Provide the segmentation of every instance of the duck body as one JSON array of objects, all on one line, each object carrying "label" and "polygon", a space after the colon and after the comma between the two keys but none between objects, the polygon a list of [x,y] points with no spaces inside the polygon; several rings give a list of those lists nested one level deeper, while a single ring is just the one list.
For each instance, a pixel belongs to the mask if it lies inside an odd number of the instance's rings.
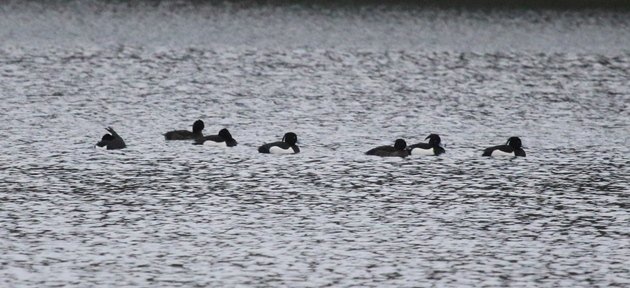
[{"label": "duck body", "polygon": [[441,142],[441,138],[436,134],[431,134],[424,140],[429,139],[429,143],[420,143],[409,146],[407,148],[409,155],[414,156],[437,156],[441,154],[445,153],[445,149],[440,146]]},{"label": "duck body", "polygon": [[427,143],[419,143],[409,146],[408,149],[409,155],[414,156],[437,156],[441,154],[445,153],[445,149],[441,147],[434,147]]},{"label": "duck body", "polygon": [[384,145],[386,146],[381,146],[371,149],[364,154],[369,155],[384,157],[405,157],[409,155],[409,153],[406,149],[406,142],[402,139],[396,139],[394,146]]},{"label": "duck body", "polygon": [[173,130],[175,131],[170,131],[164,134],[166,140],[192,140],[196,139],[201,138],[203,137],[203,133],[199,132],[200,133],[195,133],[190,131],[184,130]]},{"label": "duck body", "polygon": [[193,131],[182,130],[178,130],[170,131],[164,134],[165,140],[193,140],[198,139],[203,137],[202,131],[204,128],[204,123],[202,120],[198,120],[193,123]]},{"label": "duck body", "polygon": [[486,148],[481,156],[500,157],[525,157],[526,155],[525,151],[522,148],[522,143],[519,137],[510,137],[505,145],[499,145]]},{"label": "duck body", "polygon": [[192,144],[200,145],[220,147],[232,147],[237,146],[237,142],[232,136],[228,130],[224,128],[225,129],[221,129],[217,135],[211,135],[195,139],[195,142]]},{"label": "duck body", "polygon": [[258,149],[258,153],[273,154],[296,154],[300,152],[300,148],[296,145],[297,141],[297,137],[296,134],[292,132],[289,132],[284,135],[283,140],[278,142],[268,143],[261,145]]},{"label": "duck body", "polygon": [[96,144],[96,146],[101,148],[105,148],[108,150],[113,150],[126,148],[126,145],[124,141],[115,131],[112,127],[107,127],[106,130],[111,133],[109,134],[104,134],[100,141]]}]

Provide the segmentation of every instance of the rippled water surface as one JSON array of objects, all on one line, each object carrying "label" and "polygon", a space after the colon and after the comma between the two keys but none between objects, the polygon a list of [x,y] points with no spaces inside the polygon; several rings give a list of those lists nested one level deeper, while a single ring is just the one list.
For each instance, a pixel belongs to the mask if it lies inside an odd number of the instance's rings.
[{"label": "rippled water surface", "polygon": [[[408,10],[384,7],[333,10],[295,6],[222,6],[130,7],[82,2],[64,6],[13,3],[0,9],[0,228],[0,286],[215,286],[393,286],[465,286],[626,287],[630,285],[630,218],[629,214],[630,150],[630,16],[621,12],[591,11],[506,11]],[[430,133],[440,133],[447,153],[440,157],[384,159],[363,155],[368,149],[403,137],[409,143],[421,142]],[[227,127],[240,144],[233,149],[219,149],[163,140],[162,132],[188,128],[196,118],[206,121],[206,135]],[[483,147],[504,143],[509,136],[521,136],[529,156],[518,160],[481,158]],[[259,144],[279,140],[287,130],[298,133],[302,154],[275,157],[256,153]],[[111,124],[129,145],[122,151],[98,151],[93,146]]]}]

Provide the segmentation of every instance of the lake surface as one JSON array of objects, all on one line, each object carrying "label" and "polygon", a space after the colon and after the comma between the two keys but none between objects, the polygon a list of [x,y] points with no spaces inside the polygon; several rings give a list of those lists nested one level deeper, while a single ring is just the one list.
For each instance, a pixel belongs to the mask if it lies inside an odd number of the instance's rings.
[{"label": "lake surface", "polygon": [[[0,251],[0,287],[94,286],[199,287],[259,286],[476,287],[628,287],[630,283],[630,13],[613,11],[406,9],[393,6],[331,7],[167,4],[155,6],[75,2],[65,5],[10,2],[0,8]],[[429,133],[440,133],[447,153],[439,157],[391,159],[366,156],[363,152],[403,137],[410,144],[422,142]],[[176,129],[189,129],[196,118],[206,121],[206,135],[227,127],[240,145],[230,150],[196,146],[187,141],[166,142],[161,133]],[[258,154],[255,149],[264,142],[278,141],[287,130],[298,134],[302,154],[281,156]],[[483,148],[504,143],[509,136],[520,136],[528,156],[520,159],[481,158]],[[93,146],[111,125],[127,141],[128,149],[102,152]]]}]

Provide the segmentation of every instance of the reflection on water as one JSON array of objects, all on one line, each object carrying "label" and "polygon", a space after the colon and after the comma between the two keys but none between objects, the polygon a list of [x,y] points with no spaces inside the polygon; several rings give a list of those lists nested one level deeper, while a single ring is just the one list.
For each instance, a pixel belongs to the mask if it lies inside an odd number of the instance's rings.
[{"label": "reflection on water", "polygon": [[[317,43],[317,34],[301,48],[289,47],[281,38],[276,48],[257,42],[255,47],[228,49],[219,47],[199,48],[184,35],[179,47],[156,49],[155,43],[98,48],[59,46],[45,48],[4,47],[0,52],[0,131],[4,132],[0,153],[0,248],[5,252],[0,261],[0,282],[5,286],[97,285],[102,286],[325,286],[624,286],[630,284],[628,190],[630,160],[628,119],[630,55],[613,43],[602,53],[503,51],[488,52],[414,49],[402,43],[399,49],[386,49],[367,40],[340,44],[341,49]],[[441,134],[447,153],[439,157],[383,159],[362,154],[371,147],[388,144],[400,137],[415,144],[431,133]],[[229,149],[211,149],[184,141],[164,142],[162,132],[186,128],[197,118],[206,121],[206,135],[227,126],[240,145]],[[522,138],[529,157],[510,160],[479,157],[484,147],[502,144],[512,135]],[[286,130],[298,133],[302,154],[278,156],[256,153],[258,145],[280,139]],[[103,152],[92,147],[110,124],[126,140],[127,150]],[[170,20],[181,26],[194,24],[195,19]],[[248,21],[238,15],[217,22]],[[589,29],[607,31],[607,25],[594,23]],[[79,38],[98,30],[84,26]],[[382,16],[393,21],[397,13],[384,11]],[[135,20],[151,27],[155,20]],[[467,21],[486,23],[473,15]],[[405,21],[401,30],[416,27]],[[332,18],[347,22],[346,14]],[[120,30],[117,37],[133,37]],[[9,40],[23,45],[17,35]],[[563,33],[553,28],[543,33]]]}]

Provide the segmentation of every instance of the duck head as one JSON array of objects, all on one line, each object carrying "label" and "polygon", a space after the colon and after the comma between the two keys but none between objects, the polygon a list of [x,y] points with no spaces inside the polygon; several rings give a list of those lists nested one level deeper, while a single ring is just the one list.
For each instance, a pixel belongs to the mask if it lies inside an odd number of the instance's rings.
[{"label": "duck head", "polygon": [[231,140],[233,139],[232,136],[229,131],[225,128],[224,128],[219,131],[218,135],[226,140]]},{"label": "duck head", "polygon": [[198,120],[193,123],[193,129],[192,127],[193,133],[198,133],[202,131],[205,127],[204,122],[202,120]]},{"label": "duck head", "polygon": [[297,136],[296,134],[292,132],[287,132],[289,133],[285,133],[285,134],[283,137],[282,141],[292,146],[296,144],[298,140],[297,141]]},{"label": "duck head", "polygon": [[440,146],[441,142],[441,139],[439,135],[435,134],[431,134],[425,138],[426,139],[424,140],[429,139],[429,144],[434,147]]},{"label": "duck head", "polygon": [[403,150],[405,149],[407,145],[405,141],[406,140],[400,139],[396,139],[398,140],[395,140],[394,148],[397,150]]},{"label": "duck head", "polygon": [[510,137],[507,142],[506,144],[514,149],[519,149],[522,147],[522,143],[520,138],[518,137]]}]

